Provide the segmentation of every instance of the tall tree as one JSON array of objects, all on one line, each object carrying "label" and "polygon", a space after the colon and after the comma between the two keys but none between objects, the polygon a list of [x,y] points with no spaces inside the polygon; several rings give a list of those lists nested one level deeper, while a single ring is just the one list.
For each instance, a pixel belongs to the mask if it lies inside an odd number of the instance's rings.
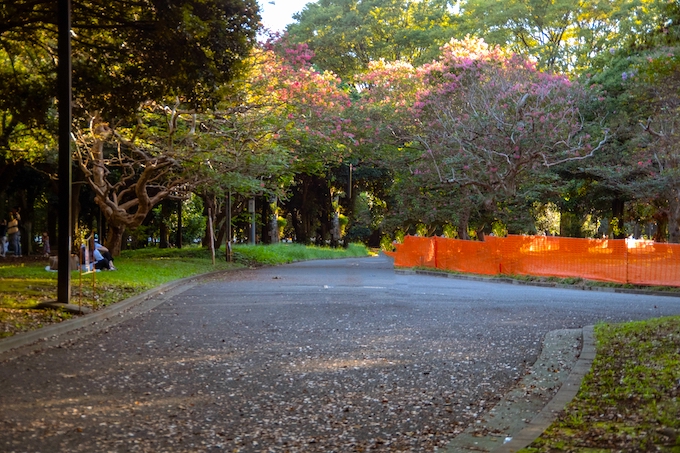
[{"label": "tall tree", "polygon": [[389,61],[405,60],[416,65],[433,59],[438,52],[438,48],[450,38],[451,16],[451,0],[425,0],[416,2],[407,0],[321,0],[306,6],[295,18],[297,22],[289,26],[287,31],[294,42],[306,42],[315,54],[313,62],[317,67],[334,72],[344,80],[349,80],[354,73],[365,71],[369,62],[383,59]]},{"label": "tall tree", "polygon": [[671,149],[673,141],[672,111],[678,95],[674,61],[680,39],[680,3],[667,1],[653,22],[642,22],[638,29],[645,32],[637,35],[631,29],[621,48],[612,48],[594,57],[591,69],[580,77],[583,84],[599,86],[604,94],[603,103],[608,113],[606,123],[612,134],[612,139],[606,151],[583,165],[571,165],[563,169],[562,177],[570,181],[572,186],[580,185],[579,196],[570,198],[570,204],[577,198],[582,199],[591,209],[609,202],[611,211],[602,215],[611,219],[610,232],[620,236],[640,233],[625,223],[624,217],[639,224],[656,224],[655,241],[667,241],[675,222],[671,220],[673,201],[672,191],[677,184],[673,176],[674,168]]},{"label": "tall tree", "polygon": [[[655,218],[661,226],[667,225],[668,242],[680,243],[680,52],[680,48],[661,47],[644,53],[633,59],[634,63],[628,71],[622,73],[631,104],[628,111],[631,126],[636,128],[636,134],[629,139],[628,144],[630,151],[626,162],[637,177],[627,184],[632,199],[655,207]],[[665,240],[665,231],[662,231],[663,236],[656,238]]]},{"label": "tall tree", "polygon": [[[349,206],[351,213],[361,188],[370,193],[374,208],[370,212],[378,217],[370,223],[391,229],[394,225],[414,224],[435,220],[428,216],[436,212],[441,214],[445,210],[432,211],[427,203],[421,203],[416,194],[421,188],[408,185],[412,178],[404,177],[404,172],[419,154],[418,149],[412,145],[412,138],[416,131],[417,123],[414,119],[412,109],[418,93],[424,89],[424,69],[403,61],[391,62],[381,60],[370,62],[367,71],[357,76],[356,81],[361,89],[357,91],[352,107],[348,112],[356,139],[352,154],[353,178],[357,190],[353,191]],[[366,228],[365,223],[359,218],[351,217],[349,225],[349,233],[354,228]],[[381,223],[387,218],[388,224]]]},{"label": "tall tree", "polygon": [[[126,203],[131,203],[125,223],[131,225],[158,201],[165,192],[157,187],[149,192],[147,183],[159,184],[158,176],[149,176],[155,170],[165,177],[176,164],[173,156],[165,156],[157,150],[146,156],[144,149],[119,132],[145,115],[137,110],[143,103],[179,98],[183,107],[197,110],[214,105],[216,90],[243,70],[242,63],[254,42],[259,20],[257,5],[254,0],[223,0],[208,2],[197,0],[136,0],[114,3],[98,1],[76,0],[73,4],[73,55],[75,116],[80,132],[80,163],[105,214],[111,216],[109,226],[118,226]],[[0,79],[7,82],[0,85],[0,115],[3,119],[0,132],[0,151],[10,158],[26,160],[33,155],[41,156],[54,149],[56,46],[56,2],[19,0],[0,2]],[[135,192],[142,198],[110,203],[110,187],[126,187],[126,197]],[[106,154],[104,144],[108,135],[117,137],[121,153],[113,157]],[[110,164],[118,165],[117,171],[105,167]],[[121,181],[112,181],[113,176],[121,176]],[[112,240],[120,241],[118,232]]]},{"label": "tall tree", "polygon": [[271,94],[281,104],[278,113],[284,125],[277,139],[278,144],[289,151],[291,158],[291,169],[295,175],[290,187],[290,196],[282,202],[282,208],[290,213],[297,240],[302,243],[329,236],[331,229],[330,224],[335,213],[332,202],[334,188],[331,169],[337,167],[349,154],[351,145],[355,139],[349,127],[351,120],[346,117],[345,112],[350,105],[350,98],[337,76],[329,71],[318,71],[311,65],[314,55],[306,45],[291,45],[284,40],[273,45],[280,62],[280,70],[276,72],[279,88]]},{"label": "tall tree", "polygon": [[[531,62],[475,39],[468,38],[462,41],[452,40],[443,50],[442,59],[429,67],[427,88],[423,91],[414,107],[419,126],[414,138],[422,147],[422,154],[412,167],[413,178],[423,181],[421,185],[438,190],[448,186],[452,192],[463,191],[468,199],[477,201],[477,210],[500,219],[514,231],[520,230],[521,222],[516,222],[517,212],[512,205],[525,208],[538,198],[542,191],[550,187],[555,177],[547,170],[558,165],[591,157],[605,145],[608,135],[597,123],[583,116],[580,108],[592,95],[563,76],[540,72]],[[465,224],[468,219],[461,215],[459,221]]]},{"label": "tall tree", "polygon": [[670,2],[663,0],[603,0],[583,1],[559,0],[547,2],[542,0],[510,0],[503,3],[503,8],[497,8],[497,2],[489,0],[468,0],[461,2],[460,10],[461,30],[474,36],[483,37],[487,42],[507,47],[516,53],[535,58],[541,68],[566,72],[589,70],[591,58],[604,51],[641,42],[663,23],[664,11]]}]

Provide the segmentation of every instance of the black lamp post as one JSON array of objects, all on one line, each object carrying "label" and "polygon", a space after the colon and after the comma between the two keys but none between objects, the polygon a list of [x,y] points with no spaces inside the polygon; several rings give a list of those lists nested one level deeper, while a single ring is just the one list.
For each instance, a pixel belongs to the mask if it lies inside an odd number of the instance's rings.
[{"label": "black lamp post", "polygon": [[72,105],[71,100],[72,77],[71,72],[71,0],[58,0],[58,58],[57,91],[59,120],[58,124],[59,132],[59,158],[58,169],[59,181],[58,188],[59,192],[58,237],[58,277],[57,302],[67,304],[70,300],[71,287],[70,272],[70,262],[72,235],[71,206],[72,191],[71,186],[72,179],[71,134]]}]

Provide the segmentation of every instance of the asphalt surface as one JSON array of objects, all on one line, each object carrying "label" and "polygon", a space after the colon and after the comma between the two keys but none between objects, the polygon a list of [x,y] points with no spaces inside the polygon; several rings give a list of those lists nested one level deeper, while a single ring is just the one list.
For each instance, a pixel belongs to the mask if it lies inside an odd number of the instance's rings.
[{"label": "asphalt surface", "polygon": [[[148,311],[70,334],[59,346],[41,347],[29,353],[0,355],[0,452],[76,452],[325,451],[451,451],[449,442],[488,420],[495,406],[520,385],[541,353],[545,340],[555,331],[573,332],[599,322],[619,322],[680,314],[680,298],[533,287],[394,273],[390,259],[382,257],[310,262],[230,273],[200,284],[192,284],[151,300]],[[538,388],[535,395],[546,402],[553,398],[556,385]],[[565,335],[570,358],[577,356],[578,336]],[[574,360],[562,357],[552,367],[567,374]]]}]

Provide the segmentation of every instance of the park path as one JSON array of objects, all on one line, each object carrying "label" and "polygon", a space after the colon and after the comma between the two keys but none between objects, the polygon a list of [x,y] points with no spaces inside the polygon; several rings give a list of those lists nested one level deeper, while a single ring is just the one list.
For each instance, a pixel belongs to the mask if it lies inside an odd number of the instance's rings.
[{"label": "park path", "polygon": [[619,322],[680,313],[679,298],[564,290],[396,274],[388,257],[318,261],[229,273],[187,289],[147,312],[105,330],[73,338],[66,344],[0,362],[0,450],[8,452],[189,452],[220,451],[269,452],[436,451],[481,417],[520,380],[539,354],[545,334],[556,329],[575,329],[602,321]]}]

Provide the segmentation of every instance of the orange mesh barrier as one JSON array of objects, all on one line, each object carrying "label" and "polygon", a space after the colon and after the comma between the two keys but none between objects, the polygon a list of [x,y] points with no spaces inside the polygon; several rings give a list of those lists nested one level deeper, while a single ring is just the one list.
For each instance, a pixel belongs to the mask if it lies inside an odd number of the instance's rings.
[{"label": "orange mesh barrier", "polygon": [[628,257],[627,278],[631,283],[635,283],[651,285],[657,285],[680,286],[680,245],[676,244],[655,243],[651,241],[636,241],[635,245],[628,248]]},{"label": "orange mesh barrier", "polygon": [[626,275],[625,262],[625,241],[598,240],[536,236],[511,236],[504,238],[496,238],[492,237],[487,241],[491,244],[498,244],[496,248],[502,257],[503,274],[567,277],[581,277],[586,279],[616,282],[621,282]]},{"label": "orange mesh barrier", "polygon": [[412,267],[421,266],[468,273],[491,275],[503,274],[566,277],[579,277],[591,280],[648,285],[680,286],[680,245],[655,243],[649,241],[581,239],[543,236],[530,236],[486,237],[484,242],[439,238],[428,238],[407,236],[402,244],[396,244],[396,252],[389,254],[395,258],[395,267]]},{"label": "orange mesh barrier", "polygon": [[415,267],[419,266],[432,267],[436,267],[434,256],[434,244],[431,238],[406,236],[402,244],[396,244],[395,266],[404,267]]},{"label": "orange mesh barrier", "polygon": [[499,273],[500,265],[500,257],[497,252],[491,244],[487,242],[473,241],[453,240],[435,237],[434,242],[437,252],[437,268],[462,272],[489,275],[495,275]]}]

